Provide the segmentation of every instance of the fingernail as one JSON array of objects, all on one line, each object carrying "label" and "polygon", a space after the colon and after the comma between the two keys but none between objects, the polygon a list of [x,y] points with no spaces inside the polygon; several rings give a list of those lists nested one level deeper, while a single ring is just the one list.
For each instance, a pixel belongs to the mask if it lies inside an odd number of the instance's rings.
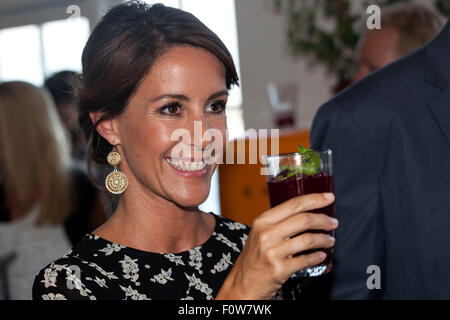
[{"label": "fingernail", "polygon": [[339,223],[337,219],[336,218],[332,218],[331,217],[333,226],[337,227]]},{"label": "fingernail", "polygon": [[329,236],[330,243],[331,241],[334,245],[335,242],[335,238],[333,236]]},{"label": "fingernail", "polygon": [[333,193],[323,193],[323,197],[327,200],[332,200],[334,197]]}]

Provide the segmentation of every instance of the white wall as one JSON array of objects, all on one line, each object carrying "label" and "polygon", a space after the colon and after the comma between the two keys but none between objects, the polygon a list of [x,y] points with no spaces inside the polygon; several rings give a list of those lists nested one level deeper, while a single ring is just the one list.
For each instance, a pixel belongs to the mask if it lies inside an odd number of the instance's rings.
[{"label": "white wall", "polygon": [[269,81],[273,81],[285,86],[293,83],[298,86],[297,127],[302,128],[310,128],[312,120],[319,106],[333,96],[331,90],[335,80],[333,76],[326,74],[323,67],[308,68],[304,59],[295,61],[287,53],[285,41],[284,20],[283,16],[275,14],[272,9],[272,0],[235,0],[239,42],[239,48],[241,71],[241,79],[245,128],[273,128],[266,87]]}]

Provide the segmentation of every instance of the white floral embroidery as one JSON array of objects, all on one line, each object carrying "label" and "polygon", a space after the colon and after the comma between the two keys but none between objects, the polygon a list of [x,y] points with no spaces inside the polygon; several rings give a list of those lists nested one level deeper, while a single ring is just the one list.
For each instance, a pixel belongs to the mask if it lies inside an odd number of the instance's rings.
[{"label": "white floral embroidery", "polygon": [[94,234],[87,234],[87,238],[90,240],[96,240],[100,239],[100,237]]},{"label": "white floral embroidery", "polygon": [[138,282],[137,281],[139,277],[139,267],[137,263],[138,259],[132,259],[128,256],[124,254],[124,259],[119,261],[121,264],[123,270],[124,276],[125,279],[129,279],[138,286],[141,284]]},{"label": "white floral embroidery", "polygon": [[125,287],[121,285],[119,285],[121,289],[125,292],[125,296],[127,297],[131,297],[132,300],[152,300],[145,295],[146,294],[141,294],[136,290],[131,287],[131,285],[130,285],[127,287]]},{"label": "white floral embroidery", "polygon": [[61,265],[54,263],[52,263],[50,267],[55,269],[55,270],[59,272],[63,270],[67,270],[68,266],[67,264]]},{"label": "white floral embroidery", "polygon": [[164,254],[164,257],[168,259],[170,260],[168,261],[174,262],[177,266],[180,265],[185,265],[183,261],[182,260],[182,256],[177,256],[174,254],[170,253],[168,254]]},{"label": "white floral embroidery", "polygon": [[125,248],[125,246],[119,245],[115,243],[111,243],[113,244],[107,244],[107,247],[103,248],[97,251],[104,252],[105,254],[105,256],[111,255],[114,252],[118,252],[123,248]]},{"label": "white floral embroidery", "polygon": [[216,239],[224,243],[230,247],[236,252],[240,252],[240,251],[235,243],[232,242],[221,233],[215,234],[216,233],[212,233],[216,235]]},{"label": "white floral embroidery", "polygon": [[98,278],[96,275],[95,279],[89,278],[91,277],[86,277],[86,280],[93,281],[97,283],[100,287],[104,287],[109,288],[106,284],[106,280],[101,278]]},{"label": "white floral embroidery", "polygon": [[231,222],[224,222],[225,225],[228,226],[229,230],[237,230],[246,229],[247,227],[247,226],[241,223],[237,222],[233,222],[229,221]]},{"label": "white floral embroidery", "polygon": [[50,266],[44,270],[44,279],[39,282],[44,283],[45,288],[53,287],[57,287],[56,284],[56,279],[58,274],[57,271]]},{"label": "white floral embroidery", "polygon": [[90,295],[88,294],[93,292],[87,288],[82,282],[80,278],[77,275],[77,274],[76,270],[70,268],[66,268],[66,283],[68,288],[70,289],[74,288],[78,290],[82,296],[88,296]]},{"label": "white floral embroidery", "polygon": [[242,245],[242,247],[244,247],[246,243],[248,236],[247,234],[243,234],[240,238]]},{"label": "white floral embroidery", "polygon": [[43,300],[67,300],[64,295],[60,294],[49,293],[47,294],[42,295]]},{"label": "white floral embroidery", "polygon": [[172,269],[170,268],[166,271],[162,269],[161,268],[161,272],[158,274],[153,276],[150,280],[153,282],[157,282],[161,284],[166,284],[168,280],[170,281],[174,281],[173,277],[172,279],[171,277],[172,273]]},{"label": "white floral embroidery", "polygon": [[72,253],[72,249],[71,249],[62,257],[65,258],[69,257]]},{"label": "white floral embroidery", "polygon": [[222,253],[222,258],[214,267],[214,269],[210,269],[211,273],[215,274],[217,270],[217,272],[222,272],[226,270],[229,266],[229,265],[233,265],[232,261],[231,260],[231,255],[230,253],[226,254]]},{"label": "white floral embroidery", "polygon": [[[60,265],[53,262],[49,267],[45,269],[44,274],[44,280],[40,280],[46,288],[51,287],[58,287],[56,284],[58,272],[65,270],[66,275],[65,279],[67,288],[72,289],[77,289],[80,293],[81,296],[88,296],[91,300],[95,300],[95,296],[89,296],[89,294],[93,292],[87,288],[82,282],[78,276],[76,270],[66,265]],[[62,298],[58,294],[48,293],[45,298],[50,298],[55,297]],[[42,297],[44,298],[44,294]]]},{"label": "white floral embroidery", "polygon": [[190,290],[190,287],[193,287],[206,295],[206,299],[208,300],[212,300],[213,296],[211,295],[212,291],[212,290],[207,284],[202,282],[201,279],[196,277],[194,273],[190,277],[189,275],[185,273],[186,278],[189,280],[189,288],[187,294]]},{"label": "white floral embroidery", "polygon": [[200,249],[201,248],[197,248],[189,250],[190,257],[189,255],[189,265],[195,267],[195,269],[199,271],[200,274],[204,273],[201,271],[202,263],[202,255]]},{"label": "white floral embroidery", "polygon": [[111,280],[112,279],[119,279],[118,277],[113,274],[113,272],[107,272],[95,263],[91,262],[84,261],[80,261],[85,264],[86,264],[91,267],[93,267],[103,275],[107,277],[107,278]]}]

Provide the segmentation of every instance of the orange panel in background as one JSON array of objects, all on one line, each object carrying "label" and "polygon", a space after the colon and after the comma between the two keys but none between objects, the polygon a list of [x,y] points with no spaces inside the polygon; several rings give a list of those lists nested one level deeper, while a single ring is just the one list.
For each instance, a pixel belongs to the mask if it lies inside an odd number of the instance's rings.
[{"label": "orange panel in background", "polygon": [[[260,174],[261,165],[259,157],[257,157],[257,164],[249,164],[249,151],[255,146],[267,146],[267,153],[270,154],[271,150],[271,138],[263,138],[230,141],[227,150],[229,158],[233,158],[230,154],[234,156],[234,160],[233,164],[226,164],[231,161],[228,161],[224,164],[219,165],[219,181],[221,208],[221,214],[225,217],[251,226],[255,217],[270,208],[266,189],[265,176]],[[291,131],[289,132],[280,133],[279,142],[279,153],[288,153],[297,151],[297,143],[309,148],[309,141],[310,135],[309,131]],[[245,164],[237,164],[237,158],[245,159]]]}]

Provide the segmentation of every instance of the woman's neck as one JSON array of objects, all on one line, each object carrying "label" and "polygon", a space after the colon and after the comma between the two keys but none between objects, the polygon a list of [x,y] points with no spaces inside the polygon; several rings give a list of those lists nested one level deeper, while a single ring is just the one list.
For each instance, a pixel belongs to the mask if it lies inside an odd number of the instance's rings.
[{"label": "woman's neck", "polygon": [[213,216],[202,212],[197,208],[182,208],[170,201],[151,193],[134,190],[127,190],[120,199],[117,209],[111,218],[102,226],[93,233],[112,242],[145,251],[164,253],[174,253],[188,250],[200,245],[209,238],[215,227],[215,220]]}]

